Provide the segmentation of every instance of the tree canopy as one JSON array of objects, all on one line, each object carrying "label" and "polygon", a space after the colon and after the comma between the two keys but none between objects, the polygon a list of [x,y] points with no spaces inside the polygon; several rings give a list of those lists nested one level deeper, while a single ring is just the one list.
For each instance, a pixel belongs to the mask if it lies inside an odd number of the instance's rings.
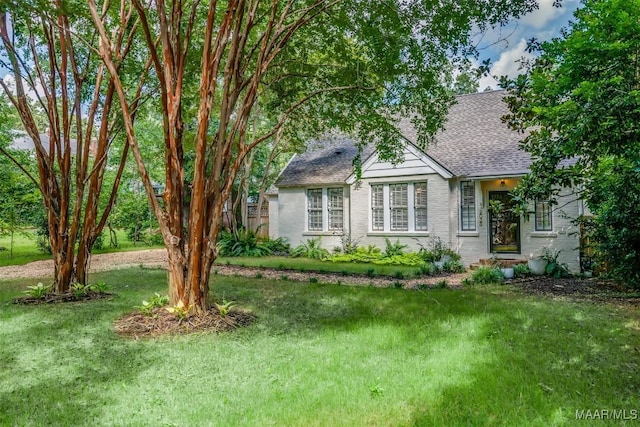
[{"label": "tree canopy", "polygon": [[[312,139],[332,130],[353,134],[363,144],[375,142],[383,159],[399,159],[402,151],[396,126],[399,116],[412,118],[419,133],[418,143],[425,145],[441,125],[453,97],[444,77],[453,57],[472,54],[471,34],[538,7],[534,0],[494,1],[489,8],[486,1],[472,0],[419,1],[306,0],[300,1],[233,0],[201,2],[194,0],[122,3],[123,15],[137,14],[146,49],[152,69],[153,87],[157,87],[164,132],[166,187],[162,203],[156,200],[135,129],[130,120],[132,99],[121,79],[113,31],[118,22],[105,17],[94,0],[88,0],[92,18],[100,34],[100,54],[114,79],[132,152],[168,250],[171,302],[198,311],[206,310],[210,268],[217,255],[216,243],[223,208],[246,158],[255,147],[281,133],[289,141]],[[252,127],[257,110],[267,115],[268,126]],[[185,169],[188,156],[193,157],[193,171]]]},{"label": "tree canopy", "polygon": [[523,200],[540,198],[554,193],[561,186],[575,186],[583,189],[582,195],[593,215],[593,231],[599,250],[600,261],[609,265],[616,276],[636,284],[640,283],[640,205],[636,200],[640,190],[640,3],[636,0],[585,0],[581,8],[575,12],[575,19],[563,33],[561,37],[530,48],[539,50],[541,56],[527,64],[527,72],[514,80],[502,82],[511,91],[507,99],[512,113],[505,119],[516,130],[529,132],[521,146],[532,155],[534,161],[530,174],[523,181],[518,193]]}]

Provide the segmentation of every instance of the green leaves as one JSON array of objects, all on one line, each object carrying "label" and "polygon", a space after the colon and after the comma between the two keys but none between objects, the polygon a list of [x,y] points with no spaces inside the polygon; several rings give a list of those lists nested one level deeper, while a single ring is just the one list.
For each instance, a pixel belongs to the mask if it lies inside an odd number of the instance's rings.
[{"label": "green leaves", "polygon": [[640,0],[586,0],[563,37],[541,45],[539,58],[528,65],[527,73],[511,81],[503,80],[510,93],[506,100],[512,112],[504,120],[516,131],[530,131],[522,142],[522,148],[530,153],[534,162],[529,173],[516,191],[521,203],[557,192],[559,187],[583,186],[586,190],[582,196],[595,217],[593,224],[600,260],[610,266],[612,274],[631,282],[640,282],[639,270],[639,266],[621,256],[619,252],[635,254],[640,244],[640,236],[628,230],[638,216],[637,204],[631,200],[638,191],[638,176],[634,172],[640,165],[640,95]]}]

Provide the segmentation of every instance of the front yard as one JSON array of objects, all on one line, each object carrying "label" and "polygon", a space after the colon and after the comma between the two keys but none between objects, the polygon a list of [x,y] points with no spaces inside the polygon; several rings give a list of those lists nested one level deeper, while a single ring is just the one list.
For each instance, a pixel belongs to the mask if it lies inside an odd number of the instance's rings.
[{"label": "front yard", "polygon": [[[214,276],[214,299],[232,300],[258,317],[251,326],[234,332],[135,340],[117,336],[112,323],[155,292],[165,293],[165,271],[134,268],[96,274],[91,279],[112,284],[113,298],[80,303],[23,307],[11,303],[33,280],[0,281],[0,425],[306,425],[343,426],[472,425],[585,425],[575,417],[603,409],[625,411],[627,418],[640,408],[640,383],[637,378],[640,356],[640,312],[637,305],[585,302],[526,295],[509,285],[432,290],[411,290],[289,281],[285,276],[278,279]],[[621,424],[611,418],[597,425]]]}]

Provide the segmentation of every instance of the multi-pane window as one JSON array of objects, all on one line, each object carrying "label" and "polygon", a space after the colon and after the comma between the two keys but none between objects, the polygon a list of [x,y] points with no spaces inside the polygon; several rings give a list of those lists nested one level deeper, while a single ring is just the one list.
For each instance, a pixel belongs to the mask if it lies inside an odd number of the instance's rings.
[{"label": "multi-pane window", "polygon": [[408,184],[389,184],[390,204],[390,227],[391,231],[408,231]]},{"label": "multi-pane window", "polygon": [[344,227],[344,199],[343,188],[339,187],[335,188],[319,188],[307,190],[307,231],[342,231]]},{"label": "multi-pane window", "polygon": [[427,182],[419,182],[414,184],[414,210],[415,226],[415,230],[423,231],[428,230],[427,219]]},{"label": "multi-pane window", "polygon": [[370,186],[371,196],[371,231],[395,231],[399,232],[428,231],[427,212],[428,208],[427,199],[427,181],[423,182],[394,183],[386,184],[374,184]]},{"label": "multi-pane window", "polygon": [[552,231],[552,213],[551,204],[549,200],[536,200],[535,207],[535,231]]},{"label": "multi-pane window", "polygon": [[343,198],[343,188],[330,188],[327,190],[328,200],[328,229],[333,231],[336,230],[343,230],[343,205],[344,207]]},{"label": "multi-pane window", "polygon": [[323,231],[323,212],[322,207],[323,193],[322,189],[307,189],[308,211],[308,230],[313,231]]},{"label": "multi-pane window", "polygon": [[384,231],[384,186],[379,184],[380,185],[371,185],[371,198],[372,220],[372,231]]},{"label": "multi-pane window", "polygon": [[476,213],[475,190],[475,183],[472,181],[462,181],[460,184],[460,190],[461,200],[460,204],[461,208],[461,231],[476,231]]}]

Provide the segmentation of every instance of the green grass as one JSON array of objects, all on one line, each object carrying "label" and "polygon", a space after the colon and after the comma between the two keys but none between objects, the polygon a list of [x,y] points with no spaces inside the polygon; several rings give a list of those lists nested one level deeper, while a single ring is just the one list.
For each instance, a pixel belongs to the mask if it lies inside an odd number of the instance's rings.
[{"label": "green grass", "polygon": [[372,274],[376,276],[396,276],[401,272],[404,278],[412,278],[421,271],[418,267],[387,265],[379,265],[368,263],[344,263],[324,261],[314,259],[274,256],[266,257],[221,257],[216,260],[216,264],[221,265],[229,264],[250,267],[260,267],[287,270],[324,272],[328,272],[350,274]]},{"label": "green grass", "polygon": [[112,322],[155,292],[165,292],[165,271],[132,269],[94,275],[91,280],[112,283],[113,299],[85,303],[30,307],[10,304],[32,281],[0,281],[0,425],[149,425],[318,426],[501,425],[588,425],[574,420],[576,409],[640,409],[637,345],[640,339],[638,313],[601,305],[539,299],[517,295],[498,286],[458,290],[408,291],[215,276],[215,300],[227,299],[254,311],[258,318],[253,326],[233,333],[130,340],[120,338],[112,331]]},{"label": "green grass", "polygon": [[[51,259],[50,255],[41,252],[38,248],[35,239],[35,234],[33,230],[27,230],[27,233],[15,234],[13,246],[13,257],[11,254],[11,240],[9,236],[0,236],[0,247],[6,250],[0,250],[0,266],[17,265],[23,265],[30,262],[40,260]],[[107,233],[105,233],[104,249],[94,250],[94,254],[125,251],[130,251],[154,248],[159,248],[164,246],[149,246],[142,243],[135,244],[127,239],[125,230],[116,230],[118,245],[117,249],[109,247],[109,239]]]}]

